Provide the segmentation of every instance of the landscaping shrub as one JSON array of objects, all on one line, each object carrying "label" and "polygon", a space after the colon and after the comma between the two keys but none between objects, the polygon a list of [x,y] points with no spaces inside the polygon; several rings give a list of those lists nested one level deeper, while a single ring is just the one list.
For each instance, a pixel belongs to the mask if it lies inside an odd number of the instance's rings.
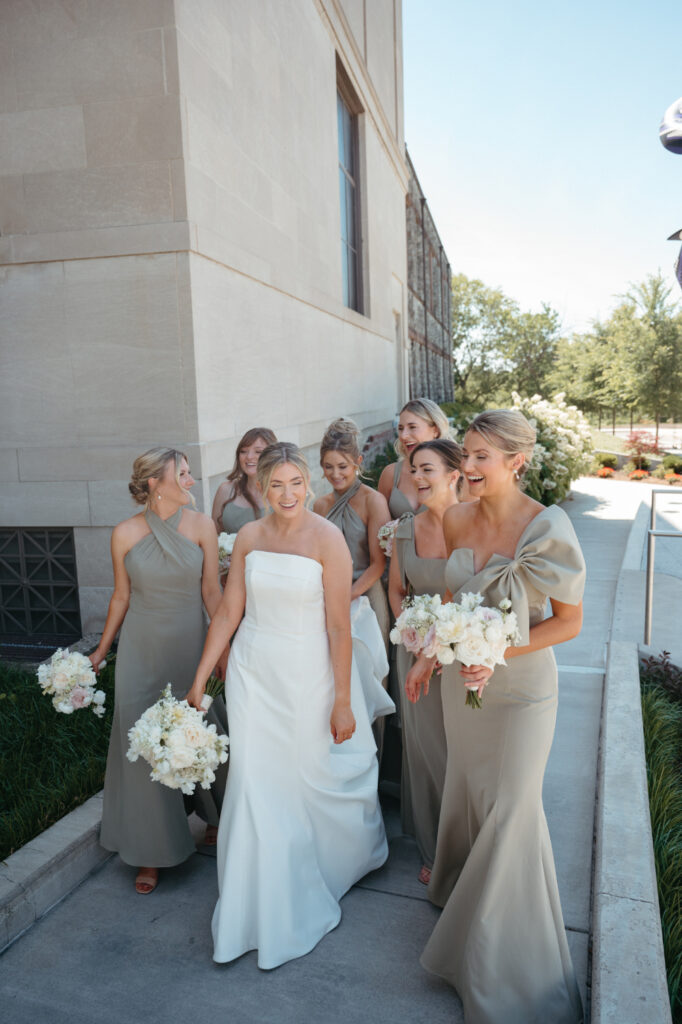
[{"label": "landscaping shrub", "polygon": [[609,466],[601,466],[597,472],[597,477],[608,479],[613,478],[615,470]]},{"label": "landscaping shrub", "polygon": [[0,661],[0,861],[6,857],[102,788],[114,702],[114,668],[111,662],[98,675],[98,686],[106,692],[106,714],[101,719],[86,709],[67,715],[57,713],[48,697],[41,692],[34,672]]},{"label": "landscaping shrub", "polygon": [[662,460],[662,466],[665,470],[673,472],[677,474],[682,474],[682,455],[666,454]]},{"label": "landscaping shrub", "polygon": [[397,462],[398,456],[392,443],[386,443],[383,453],[379,454],[369,466],[362,468],[362,480],[370,486],[377,489],[380,476],[384,468],[388,465]]},{"label": "landscaping shrub", "polygon": [[646,458],[646,454],[657,454],[660,450],[657,440],[653,435],[646,431],[632,431],[628,437],[626,443],[626,448],[627,454],[631,456],[636,469],[650,469],[650,460]]},{"label": "landscaping shrub", "polygon": [[547,506],[562,501],[568,493],[572,480],[589,471],[592,460],[593,444],[589,424],[585,416],[574,406],[568,406],[562,393],[556,394],[550,401],[536,395],[527,400],[513,391],[513,408],[519,409],[536,429],[537,442],[530,467],[525,477],[526,493]]},{"label": "landscaping shrub", "polygon": [[628,473],[628,479],[636,481],[647,479],[649,477],[649,473],[643,469],[635,469]]},{"label": "landscaping shrub", "polygon": [[673,1022],[682,1024],[682,672],[671,664],[665,651],[660,659],[650,658],[641,664],[642,704],[647,773],[652,831],[667,974]]},{"label": "landscaping shrub", "polygon": [[597,464],[602,467],[607,467],[616,470],[618,466],[618,456],[609,452],[595,452],[594,459]]}]

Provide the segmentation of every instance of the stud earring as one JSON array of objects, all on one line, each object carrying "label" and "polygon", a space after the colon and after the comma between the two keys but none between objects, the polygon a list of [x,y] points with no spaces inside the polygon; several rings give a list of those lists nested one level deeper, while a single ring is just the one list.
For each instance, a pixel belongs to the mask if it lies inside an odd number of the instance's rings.
[{"label": "stud earring", "polygon": [[156,498],[160,501],[162,499],[162,495],[161,494],[157,492]]}]

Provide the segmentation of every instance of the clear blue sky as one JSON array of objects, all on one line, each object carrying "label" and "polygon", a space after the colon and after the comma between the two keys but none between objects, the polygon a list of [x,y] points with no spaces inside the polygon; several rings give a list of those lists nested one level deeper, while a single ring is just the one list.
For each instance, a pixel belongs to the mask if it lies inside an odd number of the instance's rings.
[{"label": "clear blue sky", "polygon": [[674,286],[673,297],[682,296],[671,269],[680,246],[666,237],[682,227],[682,156],[666,152],[657,138],[662,113],[682,94],[682,2],[579,0],[562,4],[536,0],[403,0],[405,127],[407,145],[453,270],[500,288],[527,309],[537,309],[544,300],[560,313],[565,331],[586,329],[594,318],[606,318],[621,292],[660,268]]}]

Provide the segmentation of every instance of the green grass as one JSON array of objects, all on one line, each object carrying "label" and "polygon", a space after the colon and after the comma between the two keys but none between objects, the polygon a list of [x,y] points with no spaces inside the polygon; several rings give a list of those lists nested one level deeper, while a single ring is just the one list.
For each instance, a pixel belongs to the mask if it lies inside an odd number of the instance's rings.
[{"label": "green grass", "polygon": [[669,993],[674,1024],[682,1024],[682,674],[664,658],[649,660],[642,668],[642,703],[652,831]]},{"label": "green grass", "polygon": [[604,430],[600,431],[592,427],[592,435],[595,451],[601,451],[626,452],[626,446],[624,438],[618,435],[613,435],[610,431]]},{"label": "green grass", "polygon": [[102,788],[114,701],[114,664],[108,664],[98,677],[100,688],[106,692],[106,714],[101,719],[85,708],[68,715],[56,713],[49,698],[41,692],[34,672],[0,660],[0,861],[6,857]]}]

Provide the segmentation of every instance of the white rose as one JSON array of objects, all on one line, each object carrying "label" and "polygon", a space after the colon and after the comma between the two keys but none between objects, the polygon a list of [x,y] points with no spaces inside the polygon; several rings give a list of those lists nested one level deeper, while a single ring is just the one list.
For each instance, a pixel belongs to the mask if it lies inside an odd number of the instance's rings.
[{"label": "white rose", "polygon": [[469,635],[465,640],[457,644],[455,652],[457,659],[463,664],[467,666],[474,665],[485,665],[489,654],[489,648],[484,639],[480,637]]}]

